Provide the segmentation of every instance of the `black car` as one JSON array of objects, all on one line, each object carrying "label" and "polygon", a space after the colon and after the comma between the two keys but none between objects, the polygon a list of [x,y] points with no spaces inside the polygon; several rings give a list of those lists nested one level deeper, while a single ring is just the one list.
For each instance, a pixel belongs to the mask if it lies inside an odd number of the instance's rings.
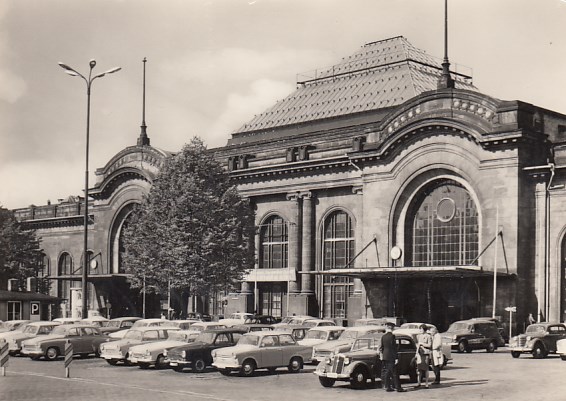
[{"label": "black car", "polygon": [[166,352],[165,361],[168,362],[170,367],[179,372],[186,368],[191,368],[192,372],[199,373],[205,371],[206,367],[211,365],[213,360],[211,354],[212,351],[216,349],[235,345],[239,339],[244,333],[244,331],[235,329],[214,329],[204,331],[191,343],[170,349]]},{"label": "black car", "polygon": [[274,317],[269,315],[255,315],[252,317],[246,318],[245,322],[243,323],[248,324],[267,324],[269,325],[277,323],[280,321]]},{"label": "black car", "polygon": [[451,345],[451,347],[461,353],[479,349],[485,349],[488,353],[492,353],[500,346],[504,346],[505,343],[495,322],[490,320],[472,319],[455,322],[451,324],[448,330],[442,334],[443,342]]}]

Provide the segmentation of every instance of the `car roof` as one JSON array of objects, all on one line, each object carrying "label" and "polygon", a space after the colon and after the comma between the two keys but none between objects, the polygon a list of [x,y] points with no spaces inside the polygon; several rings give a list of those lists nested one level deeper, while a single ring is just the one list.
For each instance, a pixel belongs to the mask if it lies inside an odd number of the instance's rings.
[{"label": "car roof", "polygon": [[344,331],[346,328],[347,327],[339,326],[317,326],[315,327],[311,327],[310,330],[327,331],[331,331],[340,330]]},{"label": "car roof", "polygon": [[28,323],[28,326],[46,326],[53,325],[57,326],[62,324],[60,322],[52,321],[37,321],[35,322]]},{"label": "car roof", "polygon": [[132,330],[133,331],[141,331],[160,330],[165,329],[179,331],[179,327],[173,326],[161,325],[163,326],[149,326],[133,327],[129,329],[128,330],[128,331]]},{"label": "car roof", "polygon": [[73,324],[62,324],[57,326],[60,327],[67,329],[70,328],[90,328],[99,329],[99,327],[91,324],[81,323],[77,323]]},{"label": "car roof", "polygon": [[245,335],[243,336],[249,336],[253,335],[261,337],[269,335],[291,335],[291,334],[285,331],[277,330],[273,330],[271,331],[257,331],[243,334]]},{"label": "car roof", "polygon": [[142,318],[138,317],[117,317],[119,318],[114,318],[109,321],[132,321],[143,320]]}]

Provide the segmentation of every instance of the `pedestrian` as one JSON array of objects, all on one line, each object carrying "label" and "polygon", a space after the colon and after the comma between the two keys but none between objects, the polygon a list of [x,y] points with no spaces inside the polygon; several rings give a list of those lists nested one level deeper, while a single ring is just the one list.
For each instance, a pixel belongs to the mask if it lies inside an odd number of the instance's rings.
[{"label": "pedestrian", "polygon": [[432,338],[432,358],[431,360],[433,369],[435,376],[435,380],[432,384],[436,385],[440,384],[440,371],[442,366],[444,362],[444,356],[442,350],[442,338],[439,333],[437,328],[433,326],[430,330]]},{"label": "pedestrian", "polygon": [[529,313],[527,320],[527,324],[530,325],[534,324],[536,321],[532,314],[533,313]]},{"label": "pedestrian", "polygon": [[425,381],[425,387],[429,389],[428,374],[430,362],[430,356],[432,348],[432,339],[431,334],[427,332],[428,328],[424,323],[419,327],[420,333],[417,337],[418,342],[417,345],[416,359],[418,372],[417,379],[417,387],[420,387],[423,380]]},{"label": "pedestrian", "polygon": [[405,392],[406,390],[401,387],[398,372],[396,365],[398,361],[398,348],[396,338],[392,331],[393,331],[394,324],[386,324],[386,333],[381,337],[380,354],[382,365],[381,377],[382,387],[388,392],[396,391],[399,392]]}]

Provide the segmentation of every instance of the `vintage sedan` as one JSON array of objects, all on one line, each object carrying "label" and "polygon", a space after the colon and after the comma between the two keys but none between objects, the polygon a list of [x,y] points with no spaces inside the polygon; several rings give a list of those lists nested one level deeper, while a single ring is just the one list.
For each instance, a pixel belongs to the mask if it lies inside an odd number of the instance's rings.
[{"label": "vintage sedan", "polygon": [[[152,327],[167,326],[171,326],[171,321],[166,319],[156,318],[150,318],[146,319],[142,319],[136,320],[130,328]],[[113,339],[122,339],[125,335],[129,329],[123,329],[109,334],[108,336]]]},{"label": "vintage sedan", "polygon": [[349,350],[357,338],[368,335],[372,333],[382,333],[386,331],[384,326],[369,325],[367,326],[361,326],[349,327],[345,329],[337,340],[330,340],[313,347],[312,356],[312,360],[315,364],[326,359],[325,358],[335,353],[341,352]]},{"label": "vintage sedan", "polygon": [[182,330],[170,332],[168,337],[166,340],[141,344],[130,347],[128,354],[128,361],[132,364],[137,364],[140,368],[145,369],[153,366],[157,369],[161,369],[167,367],[168,363],[165,360],[168,350],[193,342],[202,333],[198,331]]},{"label": "vintage sedan", "polygon": [[171,332],[175,331],[179,331],[179,327],[157,326],[147,326],[128,329],[122,340],[108,341],[108,340],[100,346],[100,357],[105,359],[108,364],[115,365],[119,362],[122,362],[126,365],[130,365],[128,360],[130,347],[141,344],[166,340]]},{"label": "vintage sedan", "polygon": [[236,345],[239,339],[245,332],[233,328],[231,329],[214,329],[201,332],[194,342],[188,344],[184,344],[168,350],[166,354],[166,360],[173,369],[180,372],[185,368],[191,368],[192,372],[201,373],[206,369],[206,367],[212,365],[212,352],[217,349]]},{"label": "vintage sedan", "polygon": [[8,320],[10,321],[1,322],[0,325],[0,333],[4,333],[16,330],[23,325],[25,325],[31,322],[30,320]]},{"label": "vintage sedan", "polygon": [[253,314],[249,313],[235,312],[237,313],[232,313],[229,317],[222,319],[221,319],[217,322],[227,327],[231,327],[235,325],[245,324],[246,320],[250,318],[253,318]]},{"label": "vintage sedan", "polygon": [[10,355],[14,356],[20,353],[23,341],[39,336],[50,335],[53,329],[60,324],[56,322],[44,321],[40,321],[38,322],[33,322],[21,327],[21,330],[17,330],[7,333],[4,339],[8,342]]},{"label": "vintage sedan", "polygon": [[[381,377],[382,363],[379,354],[379,350],[381,343],[381,338],[385,333],[373,333],[373,334],[356,339],[349,351],[337,353],[327,357],[319,363],[314,373],[318,376],[320,383],[323,387],[330,387],[337,381],[349,381],[352,388],[364,388],[369,380],[373,382]],[[416,381],[417,377],[416,364],[413,358],[416,352],[416,346],[412,337],[404,335],[396,335],[396,339],[398,347],[398,355],[399,361],[396,367],[398,371],[399,375],[409,375],[411,381]]]},{"label": "vintage sedan", "polygon": [[121,317],[119,318],[115,318],[110,320],[106,326],[100,328],[100,330],[103,334],[108,335],[122,330],[126,330],[132,327],[136,321],[141,320],[141,318],[137,317]]},{"label": "vintage sedan", "polygon": [[93,354],[98,355],[98,351],[100,344],[106,341],[106,337],[101,334],[98,327],[76,323],[69,325],[60,325],[54,328],[50,334],[29,339],[22,342],[21,354],[29,357],[34,360],[38,360],[42,357],[51,361],[55,360],[64,353],[66,340],[70,341],[73,347],[73,354],[77,354],[83,357]]},{"label": "vintage sedan", "polygon": [[524,334],[518,335],[510,339],[509,346],[513,358],[519,358],[522,353],[529,353],[535,358],[545,358],[548,354],[557,352],[557,343],[559,340],[566,339],[566,326],[561,323],[536,323],[528,326]]},{"label": "vintage sedan", "polygon": [[298,372],[302,369],[303,363],[311,361],[310,347],[300,346],[289,333],[274,330],[274,331],[257,332],[244,334],[235,346],[218,349],[212,352],[213,361],[212,365],[218,369],[224,375],[228,375],[233,371],[238,371],[241,376],[252,376],[256,369],[267,369],[271,372],[275,372],[278,367],[287,367],[292,374]]},{"label": "vintage sedan", "polygon": [[297,342],[301,345],[313,347],[323,343],[329,341],[337,340],[345,329],[345,327],[337,326],[321,326],[312,328],[306,332],[306,334],[303,339],[302,339]]}]

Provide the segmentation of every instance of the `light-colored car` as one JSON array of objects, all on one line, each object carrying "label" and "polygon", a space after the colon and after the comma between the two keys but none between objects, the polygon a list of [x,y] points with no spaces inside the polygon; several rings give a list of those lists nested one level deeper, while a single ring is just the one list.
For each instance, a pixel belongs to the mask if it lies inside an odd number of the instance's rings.
[{"label": "light-colored car", "polygon": [[50,334],[29,339],[22,342],[21,354],[28,356],[35,361],[43,357],[47,360],[55,360],[60,356],[64,355],[65,346],[67,339],[73,345],[73,354],[78,354],[85,357],[91,354],[98,354],[98,350],[101,343],[105,341],[106,337],[102,335],[97,327],[76,323],[69,325],[60,325],[54,328]]},{"label": "light-colored car", "polygon": [[119,362],[124,362],[127,366],[129,363],[128,359],[130,347],[141,344],[152,342],[162,341],[168,339],[169,333],[173,331],[179,331],[179,327],[161,326],[148,326],[144,327],[134,327],[128,330],[122,339],[113,341],[107,341],[100,346],[100,357],[105,359],[108,364],[115,365]]},{"label": "light-colored car", "polygon": [[81,320],[80,323],[88,324],[99,327],[105,327],[108,323],[109,321],[110,320],[102,316],[91,316],[93,317],[86,318]]},{"label": "light-colored car", "polygon": [[196,323],[198,322],[202,322],[201,320],[195,319],[186,319],[184,320],[173,320],[169,322],[169,325],[179,327],[181,331],[182,330],[191,330],[191,326]]},{"label": "light-colored car", "polygon": [[218,349],[212,352],[213,361],[212,365],[218,369],[223,375],[227,375],[234,371],[239,371],[240,375],[245,376],[249,376],[253,375],[256,369],[267,369],[272,373],[279,367],[287,367],[290,372],[294,373],[299,372],[302,368],[304,363],[310,361],[310,347],[299,345],[290,334],[275,330],[270,332],[268,331],[249,333],[243,335],[235,346]]},{"label": "light-colored car", "polygon": [[321,326],[319,327],[315,327],[310,329],[302,340],[298,341],[299,344],[306,346],[313,347],[328,341],[337,340],[341,334],[346,328],[339,326]]},{"label": "light-colored car", "polygon": [[565,339],[561,339],[556,342],[556,353],[560,355],[560,358],[564,361],[566,361],[566,337]]},{"label": "light-colored car", "polygon": [[[410,336],[418,344],[418,336],[420,333],[420,329],[416,328],[403,328],[406,327],[413,327],[411,323],[407,323],[403,325],[402,324],[401,328],[394,330],[394,335],[403,335]],[[442,342],[443,364],[442,366],[446,366],[452,359],[451,348],[452,348],[450,343]],[[426,325],[434,327],[433,325],[428,324]]]},{"label": "light-colored car", "polygon": [[81,322],[81,319],[79,318],[65,317],[67,318],[57,318],[52,320],[55,322],[57,322],[61,324],[72,324]]},{"label": "light-colored car", "polygon": [[[150,318],[146,319],[142,319],[136,320],[130,328],[151,327],[167,326],[171,326],[171,321],[166,319],[156,318]],[[124,329],[112,333],[107,336],[113,339],[122,339],[125,335],[128,329]]]},{"label": "light-colored car", "polygon": [[237,325],[243,324],[247,321],[246,320],[251,318],[254,316],[252,313],[248,313],[236,312],[237,313],[232,313],[228,318],[220,319],[218,323],[223,325],[228,328]]},{"label": "light-colored car", "polygon": [[200,322],[196,322],[190,326],[190,329],[196,331],[201,331],[217,329],[221,329],[228,328],[223,324],[219,322],[210,322],[198,321]]},{"label": "light-colored car", "polygon": [[0,323],[0,334],[16,330],[21,326],[27,324],[31,322],[30,320],[11,320]]},{"label": "light-colored car", "polygon": [[122,330],[126,330],[132,327],[136,321],[141,320],[141,318],[137,317],[121,317],[119,318],[115,318],[110,320],[106,326],[100,328],[100,330],[103,334],[108,335]]},{"label": "light-colored car", "polygon": [[182,330],[170,332],[168,338],[162,341],[151,342],[129,347],[128,358],[127,358],[130,364],[136,364],[144,369],[153,366],[157,369],[161,369],[169,365],[165,362],[166,352],[172,348],[181,346],[195,341],[195,340],[201,333],[200,331]]},{"label": "light-colored car", "polygon": [[388,320],[384,318],[362,318],[356,320],[353,325],[354,327],[371,325],[384,326],[388,323]]},{"label": "light-colored car", "polygon": [[303,325],[306,321],[313,320],[320,320],[318,318],[306,315],[302,315],[300,316],[289,316],[282,319],[280,323],[273,324],[273,327],[276,329],[281,326],[294,325]]},{"label": "light-colored car", "polygon": [[367,326],[357,326],[345,328],[345,329],[337,340],[330,340],[313,347],[312,354],[312,361],[316,363],[324,360],[332,354],[346,351],[350,349],[356,338],[370,334],[375,333],[385,332],[385,328],[382,326],[369,325]]},{"label": "light-colored car", "polygon": [[20,329],[7,333],[5,333],[4,340],[8,342],[10,355],[16,355],[20,353],[22,346],[22,342],[35,337],[51,334],[53,328],[60,324],[56,322],[44,321],[32,322],[24,326],[20,326]]}]

